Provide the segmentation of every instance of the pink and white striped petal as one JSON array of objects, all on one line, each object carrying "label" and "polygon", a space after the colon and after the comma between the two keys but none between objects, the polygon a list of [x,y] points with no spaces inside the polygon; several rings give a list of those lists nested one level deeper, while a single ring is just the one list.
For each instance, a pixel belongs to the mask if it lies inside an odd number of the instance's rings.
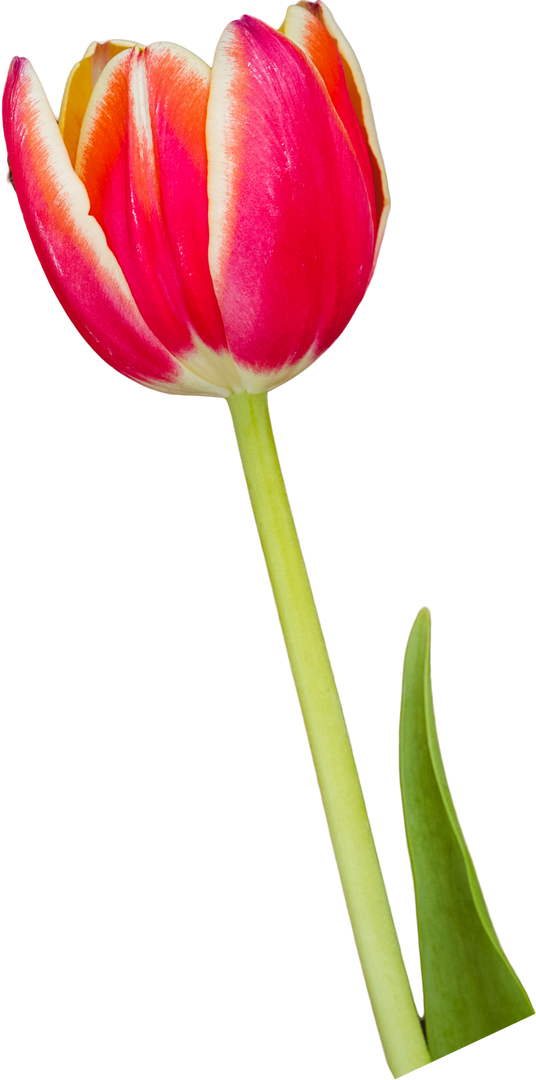
[{"label": "pink and white striped petal", "polygon": [[335,43],[340,56],[351,101],[361,127],[365,134],[371,158],[375,191],[378,223],[373,268],[375,267],[386,226],[390,205],[390,197],[385,167],[377,135],[370,99],[362,70],[353,49],[336,22],[330,10],[323,1],[313,2],[306,0],[299,0],[298,6],[306,9],[322,23]]},{"label": "pink and white striped petal", "polygon": [[88,192],[92,213],[99,221],[122,268],[144,319],[167,349],[193,369],[214,381],[230,363],[223,325],[208,266],[208,211],[205,130],[210,68],[188,51],[170,43],[155,43],[143,51],[133,49],[114,58],[103,71],[90,100],[81,133],[76,169]]},{"label": "pink and white striped petal", "polygon": [[119,264],[107,245],[103,231],[90,212],[88,196],[82,183],[73,170],[57,124],[41,85],[30,63],[26,59],[15,58],[10,69],[3,101],[4,127],[13,177],[24,218],[37,254],[50,283],[65,310],[83,337],[102,358],[122,373],[143,384],[166,392],[228,396],[225,389],[202,380],[183,367],[155,336],[142,318]]},{"label": "pink and white striped petal", "polygon": [[314,65],[322,78],[332,102],[346,130],[358,159],[367,189],[376,228],[376,203],[371,158],[364,134],[351,101],[338,48],[319,17],[315,17],[306,5],[296,4],[289,7],[281,31],[288,38],[298,45]]},{"label": "pink and white striped petal", "polygon": [[339,335],[362,298],[370,277],[376,235],[367,189],[355,154],[319,74],[295,44],[258,20],[247,16],[227,27],[217,47],[211,79],[207,119],[209,218],[209,262],[229,346],[238,364],[282,382],[320,355]]}]

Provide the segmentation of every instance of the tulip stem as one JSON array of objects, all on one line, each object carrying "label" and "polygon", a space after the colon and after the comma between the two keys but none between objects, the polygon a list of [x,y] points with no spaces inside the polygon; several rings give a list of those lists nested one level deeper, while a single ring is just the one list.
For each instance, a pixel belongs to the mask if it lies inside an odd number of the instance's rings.
[{"label": "tulip stem", "polygon": [[431,1062],[410,988],[380,868],[342,710],[288,500],[272,432],[266,393],[254,394],[243,392],[228,398],[252,506],[269,573],[304,720],[349,914],[374,1014],[389,1067],[396,1078]]}]

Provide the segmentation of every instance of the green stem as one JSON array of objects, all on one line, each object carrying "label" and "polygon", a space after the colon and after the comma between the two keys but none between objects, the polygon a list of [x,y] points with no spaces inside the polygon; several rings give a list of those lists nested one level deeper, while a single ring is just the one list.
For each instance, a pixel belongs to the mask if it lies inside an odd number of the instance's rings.
[{"label": "green stem", "polygon": [[349,914],[374,1014],[389,1067],[396,1078],[429,1063],[430,1059],[406,973],[373,840],[349,738],[280,469],[270,421],[266,393],[251,395],[244,392],[228,398],[245,475],[301,706]]}]

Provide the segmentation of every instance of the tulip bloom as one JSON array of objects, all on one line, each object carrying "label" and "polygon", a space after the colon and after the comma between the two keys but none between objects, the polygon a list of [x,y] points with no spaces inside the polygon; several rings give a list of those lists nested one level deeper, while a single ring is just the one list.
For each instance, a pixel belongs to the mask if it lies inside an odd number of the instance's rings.
[{"label": "tulip bloom", "polygon": [[164,395],[224,398],[276,616],[354,949],[383,1059],[392,1078],[402,1078],[535,1015],[535,1005],[494,929],[455,802],[435,724],[433,674],[430,680],[432,609],[421,605],[405,638],[400,684],[398,779],[408,866],[414,879],[427,1034],[426,1040],[392,908],[344,705],[283,470],[269,402],[270,391],[306,372],[344,335],[375,279],[392,211],[389,178],[364,69],[328,4],[318,0],[288,3],[278,29],[248,11],[228,20],[217,40],[211,64],[176,42],[112,38],[93,40],[67,74],[56,119],[37,72],[27,56],[12,55],[1,90],[6,175],[42,273],[66,318],[98,360],[146,389]]},{"label": "tulip bloom", "polygon": [[186,49],[164,41],[145,47],[125,39],[92,44],[69,76],[57,123],[29,61],[13,60],[2,104],[12,178],[34,247],[55,294],[84,339],[109,364],[138,383],[169,393],[219,396],[227,400],[299,698],[353,932],[387,1062],[397,1078],[438,1057],[534,1012],[496,939],[450,797],[435,734],[429,670],[430,627],[426,611],[417,618],[406,656],[402,716],[401,772],[407,831],[416,885],[426,1013],[425,1036],[413,1000],[388,901],[341,706],[282,477],[268,413],[267,392],[305,369],[338,338],[363,297],[374,271],[389,208],[387,183],[364,78],[354,53],[324,3],[302,0],[290,7],[279,32],[248,15],[228,26],[219,40],[212,69]]},{"label": "tulip bloom", "polygon": [[163,41],[144,48],[126,40],[92,45],[68,78],[58,126],[30,62],[17,58],[12,62],[4,97],[4,124],[12,176],[30,236],[52,288],[77,329],[97,353],[116,369],[143,384],[166,392],[223,396],[267,391],[302,371],[333,343],[351,318],[371,279],[388,213],[388,188],[365,83],[354,53],[324,3],[301,3],[290,7],[280,32],[247,15],[227,27],[218,44],[212,69],[186,49]]},{"label": "tulip bloom", "polygon": [[267,392],[309,366],[341,333],[363,297],[372,276],[388,213],[388,189],[365,83],[355,55],[323,2],[291,5],[280,32],[247,15],[228,26],[218,44],[212,70],[187,50],[163,41],[145,48],[127,40],[92,45],[68,78],[58,125],[28,60],[13,61],[4,96],[4,123],[14,184],[35,249],[55,293],[82,336],[113,367],[142,384],[171,393],[221,396],[228,402],[307,731],[354,934],[387,1060],[396,1077],[430,1061],[403,963],[366,812],[348,734],[284,486],[268,414]]}]

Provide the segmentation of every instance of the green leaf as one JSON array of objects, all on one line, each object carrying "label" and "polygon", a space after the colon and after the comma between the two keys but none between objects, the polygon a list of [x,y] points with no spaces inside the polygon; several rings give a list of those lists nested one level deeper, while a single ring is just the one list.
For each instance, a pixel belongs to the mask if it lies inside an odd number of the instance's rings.
[{"label": "green leaf", "polygon": [[407,838],[414,880],[424,994],[426,1035],[432,1060],[441,1057],[533,1014],[532,1005],[501,947],[490,918],[471,858],[460,827],[448,786],[437,739],[430,678],[430,613],[423,608],[414,623],[406,651],[402,698],[400,742],[400,770]]}]

